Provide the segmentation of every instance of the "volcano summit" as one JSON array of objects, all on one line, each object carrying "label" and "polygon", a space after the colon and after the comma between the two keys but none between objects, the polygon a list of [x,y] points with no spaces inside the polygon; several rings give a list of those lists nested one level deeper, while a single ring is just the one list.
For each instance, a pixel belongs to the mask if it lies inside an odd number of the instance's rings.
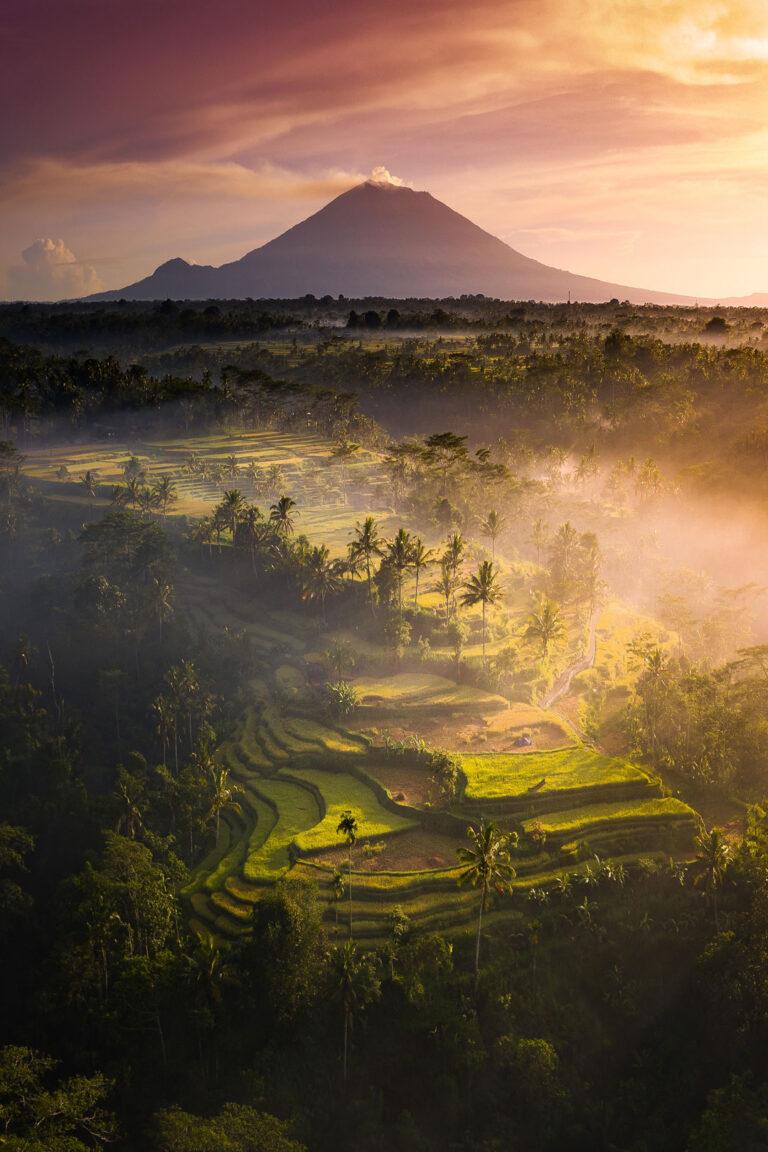
[{"label": "volcano summit", "polygon": [[179,258],[163,263],[151,276],[124,288],[92,295],[90,300],[129,300],[235,298],[296,298],[306,294],[354,297],[437,298],[475,294],[506,299],[600,302],[616,297],[636,303],[693,303],[692,298],[614,284],[556,269],[524,256],[426,192],[381,180],[369,180],[343,193],[312,216],[238,260],[218,267],[192,265]]}]

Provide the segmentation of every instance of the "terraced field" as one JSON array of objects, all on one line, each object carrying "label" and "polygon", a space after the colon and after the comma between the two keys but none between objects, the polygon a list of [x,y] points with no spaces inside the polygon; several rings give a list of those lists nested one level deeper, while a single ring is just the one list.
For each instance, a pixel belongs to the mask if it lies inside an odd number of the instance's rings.
[{"label": "terraced field", "polygon": [[[388,531],[395,523],[387,506],[391,500],[378,453],[361,448],[346,466],[343,487],[338,469],[330,464],[332,443],[318,435],[307,432],[303,435],[266,432],[228,433],[169,440],[155,439],[129,443],[113,440],[30,449],[25,452],[24,474],[53,499],[84,507],[109,505],[112,488],[123,481],[123,467],[133,455],[146,475],[144,482],[151,485],[167,474],[174,480],[178,499],[170,507],[168,513],[204,517],[227,489],[237,487],[250,502],[267,506],[279,493],[266,493],[255,485],[247,470],[252,464],[264,473],[277,464],[282,474],[280,489],[293,497],[301,509],[296,529],[306,534],[313,543],[326,543],[335,556],[345,552],[350,533],[360,515],[358,506],[364,504]],[[192,453],[207,470],[222,469],[222,478],[214,480],[190,474],[186,462]],[[89,471],[96,473],[96,497],[87,496],[79,478]],[[236,471],[227,471],[233,457]]]},{"label": "terraced field", "polygon": [[[690,856],[698,817],[685,803],[663,796],[659,782],[625,760],[608,756],[582,743],[561,719],[529,705],[511,705],[503,698],[431,675],[409,674],[355,680],[362,702],[355,722],[398,720],[416,733],[427,720],[451,734],[445,719],[455,717],[486,732],[489,739],[525,731],[532,742],[512,751],[471,753],[460,756],[466,786],[461,802],[452,809],[424,803],[430,789],[424,765],[393,745],[333,726],[306,678],[301,634],[283,634],[275,623],[243,622],[266,655],[272,654],[272,674],[249,684],[250,703],[234,736],[218,752],[244,790],[241,814],[226,813],[219,847],[198,866],[186,891],[192,926],[207,925],[226,937],[248,932],[255,904],[279,877],[290,873],[314,879],[330,931],[346,931],[348,902],[340,906],[331,899],[334,868],[347,872],[347,846],[336,830],[343,812],[351,810],[358,824],[358,840],[353,850],[352,913],[355,936],[376,941],[387,936],[392,911],[397,906],[417,925],[446,932],[464,929],[475,915],[477,893],[459,887],[454,849],[466,842],[466,824],[487,815],[520,832],[515,885],[520,892],[552,883],[565,870],[578,872],[596,852],[630,863],[640,857]],[[488,921],[522,915],[514,897],[494,898]],[[559,746],[543,751],[544,735]],[[225,608],[209,609],[213,619]]]}]

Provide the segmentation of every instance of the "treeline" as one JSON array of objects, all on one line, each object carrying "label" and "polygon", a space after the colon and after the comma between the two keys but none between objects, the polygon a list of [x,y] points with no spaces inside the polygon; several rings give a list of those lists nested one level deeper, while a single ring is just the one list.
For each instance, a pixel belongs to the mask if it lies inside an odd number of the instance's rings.
[{"label": "treeline", "polygon": [[300,381],[275,380],[262,370],[234,367],[222,373],[221,383],[215,383],[206,371],[200,380],[168,373],[156,378],[142,364],[132,363],[124,368],[112,355],[103,360],[92,357],[50,355],[0,338],[0,421],[6,437],[28,434],[33,427],[36,435],[61,435],[62,419],[73,430],[94,426],[103,434],[125,429],[120,416],[136,422],[140,417],[157,431],[159,427],[187,432],[190,428],[205,427],[233,418],[253,427],[269,426],[290,427],[298,418],[303,428],[311,427],[331,437],[345,428],[374,441],[379,434],[372,421],[359,414],[357,397]]}]

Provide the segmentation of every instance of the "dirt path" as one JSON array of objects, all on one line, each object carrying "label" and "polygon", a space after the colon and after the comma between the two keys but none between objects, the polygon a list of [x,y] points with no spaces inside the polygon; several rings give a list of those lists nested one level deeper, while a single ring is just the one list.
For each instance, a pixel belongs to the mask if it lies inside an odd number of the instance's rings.
[{"label": "dirt path", "polygon": [[592,615],[590,620],[588,642],[586,653],[576,661],[565,669],[556,680],[548,695],[540,701],[540,707],[548,709],[568,692],[574,676],[591,667],[594,663],[596,652],[596,637],[597,625],[601,612],[598,608]]}]

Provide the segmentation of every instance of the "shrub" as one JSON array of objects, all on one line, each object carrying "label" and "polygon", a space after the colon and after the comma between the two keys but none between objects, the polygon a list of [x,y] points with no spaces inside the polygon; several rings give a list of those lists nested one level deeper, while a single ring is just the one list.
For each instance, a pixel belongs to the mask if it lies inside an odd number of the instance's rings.
[{"label": "shrub", "polygon": [[344,717],[353,712],[358,703],[358,693],[348,681],[340,680],[334,683],[327,683],[326,688],[326,697],[329,709],[335,717]]}]

